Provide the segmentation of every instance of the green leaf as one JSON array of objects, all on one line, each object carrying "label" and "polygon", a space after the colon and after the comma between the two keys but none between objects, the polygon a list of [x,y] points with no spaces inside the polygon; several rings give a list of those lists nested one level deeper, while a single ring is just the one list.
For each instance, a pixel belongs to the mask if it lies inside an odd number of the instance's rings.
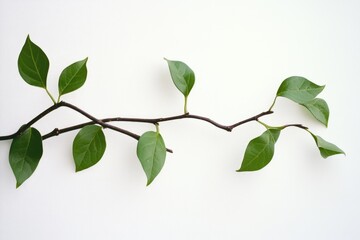
[{"label": "green leaf", "polygon": [[166,149],[165,144],[162,137],[159,132],[150,131],[143,134],[140,138],[137,145],[137,155],[145,172],[147,176],[147,187],[154,180],[161,170],[165,162],[166,154]]},{"label": "green leaf", "polygon": [[327,104],[325,100],[318,98],[316,98],[308,102],[301,104],[302,105],[307,108],[316,119],[322,123],[327,127],[328,125],[329,113],[329,109]]},{"label": "green leaf", "polygon": [[308,102],[312,100],[323,90],[325,86],[321,86],[317,85],[303,77],[295,76],[287,78],[283,81],[279,88],[277,92],[277,96],[280,96],[285,97],[295,102],[300,104]]},{"label": "green leaf", "polygon": [[31,41],[28,35],[27,38],[18,58],[18,69],[21,76],[28,84],[46,89],[47,76],[49,68],[49,61],[46,55],[43,50]]},{"label": "green leaf", "polygon": [[182,94],[186,97],[188,96],[195,82],[195,75],[193,71],[189,66],[184,63],[180,61],[174,61],[166,59],[165,60],[167,61],[172,79],[175,85]]},{"label": "green leaf", "polygon": [[9,157],[9,161],[14,174],[16,178],[17,182],[16,186],[17,188],[29,178],[33,173],[38,165],[43,153],[42,140],[41,134],[34,128],[29,128],[21,134],[13,139],[10,149]]},{"label": "green leaf", "polygon": [[76,172],[86,169],[96,164],[102,157],[105,151],[106,147],[106,142],[104,134],[101,127],[94,125],[89,125],[82,128],[76,136],[73,143],[73,157],[75,162],[76,168]]},{"label": "green leaf", "polygon": [[85,58],[85,59],[74,63],[65,68],[62,72],[60,76],[58,85],[59,93],[59,97],[64,94],[69,93],[78,89],[84,84],[87,76],[87,70],[86,65],[88,58]]},{"label": "green leaf", "polygon": [[335,145],[331,143],[326,141],[319,136],[315,135],[311,133],[311,134],[313,137],[319,150],[322,157],[325,158],[326,158],[333,155],[340,154],[345,154],[344,151]]},{"label": "green leaf", "polygon": [[261,169],[267,165],[271,160],[274,154],[274,146],[279,136],[281,131],[278,129],[269,129],[258,137],[251,140],[248,145],[245,152],[242,164],[238,172],[245,171],[255,171]]}]

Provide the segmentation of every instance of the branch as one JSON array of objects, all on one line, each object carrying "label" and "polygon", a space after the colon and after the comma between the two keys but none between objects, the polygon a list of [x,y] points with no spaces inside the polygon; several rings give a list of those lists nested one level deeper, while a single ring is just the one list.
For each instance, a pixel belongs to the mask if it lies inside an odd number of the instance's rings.
[{"label": "branch", "polygon": [[[188,113],[180,115],[170,117],[160,118],[126,118],[122,117],[106,118],[99,120],[104,123],[111,122],[128,122],[147,123],[156,124],[162,122],[177,120],[189,118],[196,119],[211,123],[213,125],[219,128],[227,131],[231,131],[235,128],[246,123],[253,121],[257,121],[260,117],[274,113],[271,111],[266,111],[268,112],[263,112],[259,114],[244,120],[231,125],[223,125],[216,122],[206,117],[190,114]],[[95,124],[95,121],[91,121],[61,129],[55,129],[51,132],[43,136],[44,139],[50,138],[50,137],[59,135],[59,134],[79,129],[85,126]]]},{"label": "branch", "polygon": [[[244,120],[228,126],[220,124],[208,118],[202,116],[194,115],[188,113],[180,115],[162,118],[129,118],[119,117],[99,119],[102,123],[113,122],[131,122],[144,123],[157,124],[163,122],[183,119],[188,118],[196,119],[211,123],[213,125],[219,128],[227,131],[231,131],[235,128],[243,124],[253,121],[257,121],[260,117],[274,113],[271,111],[266,111],[268,112],[263,112],[259,114]],[[84,123],[65,128],[60,129],[56,128],[52,131],[46,134],[42,137],[44,140],[51,137],[57,136],[61,134],[83,128],[84,126],[96,124],[97,122],[93,121],[89,121]]]},{"label": "branch", "polygon": [[[44,140],[54,136],[57,136],[63,133],[76,130],[88,125],[97,124],[104,128],[108,128],[115,131],[122,133],[135,139],[139,140],[140,136],[127,130],[126,130],[107,123],[110,122],[138,122],[156,124],[163,122],[184,119],[188,118],[201,120],[209,123],[213,125],[218,128],[231,132],[235,128],[246,123],[253,121],[257,121],[260,117],[274,113],[270,111],[263,112],[254,116],[231,125],[225,125],[218,123],[213,120],[209,118],[197,115],[190,114],[188,113],[169,117],[159,118],[125,118],[121,117],[98,119],[81,109],[69,103],[63,101],[58,103],[57,103],[47,109],[26,124],[21,127],[18,131],[10,135],[4,136],[0,136],[0,140],[7,140],[12,139],[20,134],[30,127],[39,120],[44,117],[51,112],[61,107],[66,107],[71,109],[81,114],[91,120],[91,121],[76,125],[61,129],[56,128],[52,131],[44,135],[42,138]],[[168,152],[174,152],[170,149],[167,149]]]}]

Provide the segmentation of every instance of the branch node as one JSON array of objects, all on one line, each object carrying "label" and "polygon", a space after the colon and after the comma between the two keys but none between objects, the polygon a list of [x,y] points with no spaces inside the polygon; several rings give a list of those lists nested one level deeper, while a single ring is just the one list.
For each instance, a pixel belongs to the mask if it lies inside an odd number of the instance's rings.
[{"label": "branch node", "polygon": [[60,133],[59,129],[57,128],[56,129],[55,127],[54,132],[57,137]]},{"label": "branch node", "polygon": [[17,132],[16,132],[14,137],[17,136],[23,135],[21,134],[25,131],[26,131],[27,128],[29,128],[27,124],[25,124],[21,126]]}]

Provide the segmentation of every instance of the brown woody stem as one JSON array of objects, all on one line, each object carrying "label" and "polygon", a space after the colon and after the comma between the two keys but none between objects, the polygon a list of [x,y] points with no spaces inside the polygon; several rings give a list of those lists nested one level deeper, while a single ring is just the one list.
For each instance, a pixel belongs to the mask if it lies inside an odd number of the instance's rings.
[{"label": "brown woody stem", "polygon": [[[53,105],[38,115],[30,121],[21,127],[19,130],[12,134],[3,136],[0,136],[0,141],[4,140],[8,140],[12,139],[21,134],[42,118],[53,111],[61,107],[66,107],[71,109],[81,114],[87,118],[91,120],[91,121],[61,129],[56,128],[52,131],[42,136],[43,140],[47,139],[51,137],[57,136],[63,133],[76,130],[88,125],[97,124],[103,127],[122,133],[135,139],[139,140],[140,136],[134,133],[129,131],[107,123],[110,122],[133,122],[144,123],[159,124],[160,122],[164,122],[177,120],[184,119],[196,119],[210,123],[216,127],[230,132],[235,128],[239,126],[252,121],[256,121],[260,118],[266,115],[272,114],[274,112],[270,111],[263,112],[254,116],[231,125],[226,125],[220,124],[209,118],[197,115],[186,113],[185,114],[168,117],[158,118],[132,118],[120,117],[99,119],[91,115],[78,107],[66,102],[61,101]],[[168,152],[174,152],[170,149],[167,149]]]}]

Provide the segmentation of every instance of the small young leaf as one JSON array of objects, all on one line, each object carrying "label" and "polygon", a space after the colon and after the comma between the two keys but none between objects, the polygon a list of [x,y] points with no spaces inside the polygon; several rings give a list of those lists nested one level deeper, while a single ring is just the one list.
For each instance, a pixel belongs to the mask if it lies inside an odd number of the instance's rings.
[{"label": "small young leaf", "polygon": [[60,76],[58,86],[59,92],[59,96],[63,95],[70,92],[74,91],[80,88],[85,82],[87,75],[87,70],[86,65],[88,58],[85,58],[85,59],[74,63],[65,68],[62,72]]},{"label": "small young leaf", "polygon": [[18,58],[18,69],[21,76],[28,84],[46,89],[47,80],[47,76],[49,68],[49,61],[46,55],[43,50],[31,41],[28,35],[27,38]]},{"label": "small young leaf", "polygon": [[245,171],[253,171],[258,170],[266,166],[271,160],[274,154],[274,146],[279,136],[281,131],[278,129],[269,129],[263,133],[263,134],[256,138],[251,140],[248,145],[245,152],[243,161],[241,166],[238,172]]},{"label": "small young leaf", "polygon": [[76,136],[73,143],[73,157],[75,162],[76,168],[76,172],[86,169],[96,164],[102,157],[105,151],[106,147],[106,142],[104,134],[101,127],[94,125],[89,125],[82,128]]},{"label": "small young leaf", "polygon": [[182,94],[186,97],[188,96],[194,84],[195,80],[195,75],[191,68],[187,65],[184,63],[180,61],[173,61],[165,59],[167,61],[172,79],[175,85]]},{"label": "small young leaf", "polygon": [[147,187],[154,180],[161,170],[165,162],[166,154],[166,149],[165,144],[162,137],[159,132],[150,131],[143,134],[140,138],[137,145],[137,155],[145,172],[147,176]]},{"label": "small young leaf", "polygon": [[277,96],[282,96],[294,101],[294,102],[302,104],[308,102],[312,100],[323,90],[325,86],[319,86],[313,83],[305,78],[297,76],[293,76],[288,78],[283,81],[279,88],[277,92]]},{"label": "small young leaf", "polygon": [[318,98],[316,98],[308,102],[301,104],[302,105],[307,108],[316,119],[322,123],[327,127],[328,123],[329,115],[329,109],[327,104],[325,100]]},{"label": "small young leaf", "polygon": [[42,156],[43,151],[41,134],[34,128],[29,128],[24,132],[20,135],[14,138],[10,147],[9,160],[11,167],[16,178],[17,182],[16,186],[17,188],[31,176],[35,170]]},{"label": "small young leaf", "polygon": [[333,155],[340,154],[345,154],[344,151],[335,145],[331,143],[326,141],[319,136],[312,134],[311,134],[313,137],[316,143],[322,157],[325,158],[326,158]]}]

